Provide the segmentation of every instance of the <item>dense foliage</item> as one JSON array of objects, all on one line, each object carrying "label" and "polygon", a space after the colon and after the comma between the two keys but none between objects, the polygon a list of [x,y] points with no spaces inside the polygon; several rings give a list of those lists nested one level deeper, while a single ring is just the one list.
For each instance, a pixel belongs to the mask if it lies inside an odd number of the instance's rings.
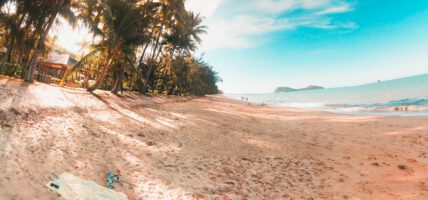
[{"label": "dense foliage", "polygon": [[24,78],[25,74],[27,73],[26,68],[21,66],[22,65],[12,63],[8,63],[4,62],[2,65],[4,66],[1,68],[0,69],[0,74],[3,75],[19,78]]},{"label": "dense foliage", "polygon": [[38,58],[45,55],[50,51],[52,39],[48,34],[52,27],[62,19],[68,21],[71,25],[84,24],[92,33],[92,42],[88,45],[89,53],[83,56],[79,62],[68,69],[62,83],[77,82],[89,91],[100,89],[111,90],[114,94],[123,89],[128,89],[144,93],[149,92],[173,95],[202,95],[219,93],[216,84],[220,79],[215,71],[200,58],[196,58],[192,55],[201,41],[200,35],[206,33],[206,27],[201,25],[203,19],[198,15],[185,9],[184,0],[38,0],[0,0],[0,30],[4,30],[0,36],[0,45],[8,49],[1,58],[0,68],[10,68],[10,64],[4,63],[16,63],[25,69],[25,81],[33,82],[35,66]]}]

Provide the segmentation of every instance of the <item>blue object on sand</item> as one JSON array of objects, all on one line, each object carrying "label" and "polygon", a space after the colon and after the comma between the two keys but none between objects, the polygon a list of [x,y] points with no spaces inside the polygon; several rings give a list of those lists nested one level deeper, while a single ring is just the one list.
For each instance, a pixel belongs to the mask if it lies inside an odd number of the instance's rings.
[{"label": "blue object on sand", "polygon": [[115,182],[119,182],[119,176],[114,174],[113,172],[109,171],[107,175],[106,187],[110,189],[114,189],[113,183],[114,184]]}]

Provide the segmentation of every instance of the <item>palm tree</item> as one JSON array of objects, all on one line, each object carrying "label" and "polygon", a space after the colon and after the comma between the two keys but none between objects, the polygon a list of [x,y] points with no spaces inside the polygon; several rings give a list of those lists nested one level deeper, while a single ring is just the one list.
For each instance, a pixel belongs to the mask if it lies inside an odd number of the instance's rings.
[{"label": "palm tree", "polygon": [[[157,33],[154,40],[152,48],[152,55],[146,60],[148,61],[146,73],[144,79],[144,85],[141,91],[146,92],[149,85],[149,79],[152,75],[154,71],[154,67],[163,49],[163,47],[166,43],[166,38],[169,32],[171,32],[174,27],[183,19],[183,15],[186,11],[185,12],[184,0],[160,0],[161,5],[158,14],[159,21],[158,19],[159,24],[154,26],[155,32]],[[139,61],[144,61],[144,53]],[[140,66],[144,66],[142,62],[140,62]]]},{"label": "palm tree", "polygon": [[[199,14],[195,14],[192,12],[185,12],[182,16],[182,20],[177,23],[173,28],[172,32],[166,36],[167,47],[170,48],[169,61],[174,64],[169,64],[163,66],[170,69],[163,70],[165,73],[169,72],[176,75],[174,76],[169,75],[170,79],[166,84],[168,85],[169,89],[167,89],[169,94],[175,94],[179,90],[185,90],[184,87],[186,87],[185,80],[186,74],[188,70],[189,61],[189,56],[192,51],[196,50],[197,45],[201,43],[200,35],[206,33],[206,26],[201,25],[202,23],[202,19]],[[178,55],[174,56],[176,51],[178,51]],[[177,68],[173,70],[171,67]]]},{"label": "palm tree", "polygon": [[196,50],[198,45],[202,42],[200,35],[208,33],[206,32],[207,27],[202,24],[202,18],[199,14],[195,14],[192,12],[186,12],[183,16],[183,21],[179,25],[175,27],[171,35],[168,36],[168,42],[172,47],[171,54],[173,55],[177,49],[182,56],[184,52],[185,53],[189,53]]},{"label": "palm tree", "polygon": [[196,14],[192,12],[187,12],[184,26],[185,32],[183,38],[182,48],[186,50],[187,51],[195,51],[197,48],[197,44],[201,44],[202,40],[200,37],[201,34],[207,34],[207,30],[206,32],[207,27],[203,25],[201,25],[203,20],[203,18],[199,15],[201,14]]},{"label": "palm tree", "polygon": [[[216,91],[215,82],[218,81],[216,74],[208,65],[194,58],[192,54],[201,42],[201,34],[206,34],[206,27],[202,25],[202,19],[199,14],[186,11],[184,5],[184,0],[24,0],[0,0],[0,6],[7,5],[15,5],[14,11],[7,12],[4,8],[0,12],[0,26],[3,30],[0,42],[8,48],[7,54],[2,60],[10,62],[21,63],[29,68],[25,81],[32,81],[36,62],[39,56],[50,50],[44,46],[50,40],[48,34],[60,15],[72,24],[78,20],[89,27],[92,34],[91,51],[76,64],[69,69],[67,74],[71,75],[74,70],[84,67],[86,71],[85,77],[87,90],[91,92],[100,87],[104,89],[111,89],[111,93],[116,93],[120,90],[122,83],[130,85],[137,83],[140,91],[145,92],[149,90],[171,94],[204,94]],[[88,82],[89,77],[96,77],[95,84],[88,86]],[[138,63],[136,58],[137,51],[140,57]],[[64,80],[69,76],[64,76]]]},{"label": "palm tree", "polygon": [[[14,43],[16,40],[17,32],[18,32],[21,25],[25,16],[25,12],[24,14],[23,11],[22,3],[17,3],[15,7],[16,7],[16,9],[15,13],[11,13],[9,8],[7,12],[8,13],[2,13],[0,17],[0,21],[5,27],[4,32],[5,30],[5,39],[6,43],[5,46],[7,47],[7,51],[2,60],[2,62],[10,62],[13,48],[14,47]],[[7,1],[3,1],[4,2],[1,2],[2,6],[7,3]]]},{"label": "palm tree", "polygon": [[35,67],[36,62],[41,52],[44,47],[47,36],[53,25],[58,15],[69,21],[72,25],[76,23],[76,18],[72,9],[72,5],[73,5],[71,0],[41,0],[33,2],[40,7],[36,8],[32,8],[31,12],[36,11],[33,9],[38,9],[42,11],[42,15],[38,16],[39,25],[36,33],[39,35],[36,47],[35,46],[34,52],[28,65],[28,71],[26,76],[24,80],[28,82],[33,82]]},{"label": "palm tree", "polygon": [[[91,92],[99,88],[102,82],[103,82],[110,71],[111,65],[119,63],[122,64],[127,62],[126,66],[133,66],[136,58],[135,53],[135,48],[145,42],[144,29],[141,29],[141,23],[145,20],[145,16],[142,16],[140,12],[140,7],[136,6],[136,1],[114,0],[107,0],[100,4],[101,15],[99,21],[95,20],[87,20],[91,23],[96,23],[100,22],[101,28],[98,28],[99,25],[95,24],[91,24],[90,26],[93,33],[101,38],[99,42],[93,46],[93,51],[83,57],[81,61],[75,65],[75,68],[83,65],[87,59],[95,55],[99,55],[103,56],[104,60],[101,67],[101,71],[96,80],[94,85],[87,88],[87,91]],[[117,88],[112,91],[117,93]]]}]

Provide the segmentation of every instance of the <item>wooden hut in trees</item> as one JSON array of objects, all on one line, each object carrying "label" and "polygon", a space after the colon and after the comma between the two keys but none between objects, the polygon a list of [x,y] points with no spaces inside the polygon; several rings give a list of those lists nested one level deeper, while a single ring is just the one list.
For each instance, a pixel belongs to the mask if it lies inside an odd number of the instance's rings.
[{"label": "wooden hut in trees", "polygon": [[35,77],[37,81],[51,84],[49,83],[59,84],[67,69],[72,65],[78,62],[77,61],[77,60],[67,54],[62,54],[55,52],[50,55],[49,55],[47,59],[39,59],[37,65]]}]

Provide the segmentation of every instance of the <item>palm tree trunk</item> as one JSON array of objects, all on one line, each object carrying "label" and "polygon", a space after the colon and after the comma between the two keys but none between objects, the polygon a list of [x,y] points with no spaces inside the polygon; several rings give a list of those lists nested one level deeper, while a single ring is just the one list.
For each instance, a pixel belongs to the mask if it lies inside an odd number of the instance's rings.
[{"label": "palm tree trunk", "polygon": [[[139,62],[140,66],[143,62],[144,60],[144,57],[148,48],[148,47],[151,42],[148,42],[145,46],[144,48],[141,56]],[[153,37],[154,31],[154,27],[151,31],[150,36],[151,37]]]},{"label": "palm tree trunk", "polygon": [[149,80],[152,73],[153,68],[153,64],[151,64],[155,61],[152,60],[149,65],[148,68],[148,70],[145,77],[144,81],[144,85],[142,89],[143,92],[145,93],[147,91],[149,84]]},{"label": "palm tree trunk", "polygon": [[[161,22],[161,26],[159,30],[159,32],[157,36],[155,45],[153,50],[152,59],[149,64],[145,79],[141,82],[144,84],[141,88],[141,92],[144,93],[146,92],[148,85],[148,80],[150,76],[152,68],[153,68],[153,60],[156,55],[156,52],[159,47],[160,43],[160,39],[162,32],[164,28],[165,23],[165,19],[162,19]],[[140,59],[140,64],[142,63],[144,54]],[[154,33],[154,28],[156,27],[153,27],[151,35],[155,34]],[[145,53],[146,48],[143,53],[145,54]],[[147,44],[146,49],[148,46]]]},{"label": "palm tree trunk", "polygon": [[11,38],[8,42],[8,45],[7,45],[9,48],[7,48],[6,54],[4,56],[1,61],[0,66],[0,70],[2,69],[5,62],[8,62],[8,58],[11,56],[9,56],[11,53],[11,49],[10,47],[12,46],[12,40]]},{"label": "palm tree trunk", "polygon": [[118,77],[116,79],[112,90],[110,91],[114,94],[117,95],[119,90],[120,88],[121,90],[122,81],[124,76],[124,72],[125,72],[124,68],[122,66],[123,70],[122,68],[118,74]]},{"label": "palm tree trunk", "polygon": [[11,43],[8,47],[7,52],[5,56],[5,61],[7,62],[11,62],[12,54],[14,47],[14,45],[15,41],[13,37],[11,40]]},{"label": "palm tree trunk", "polygon": [[159,31],[156,41],[154,51],[153,49],[152,60],[154,56],[155,56],[160,44],[158,43],[160,43],[160,39],[162,32],[164,26],[162,25],[160,30]]},{"label": "palm tree trunk", "polygon": [[[144,60],[144,57],[148,47],[150,43],[149,41],[145,46],[143,50],[142,54],[139,61],[139,65],[141,65]],[[156,20],[154,24],[154,26],[151,31],[150,33],[150,37],[151,39],[154,35],[154,32],[156,25],[158,21],[157,19],[159,18],[156,18]],[[151,0],[150,2],[146,2],[151,4],[152,2],[153,4],[153,0]]]},{"label": "palm tree trunk", "polygon": [[146,44],[144,48],[141,56],[139,62],[140,65],[143,63],[145,54],[146,54],[146,52],[150,42]]},{"label": "palm tree trunk", "polygon": [[96,90],[101,84],[104,80],[108,73],[110,68],[110,64],[112,55],[108,55],[102,69],[100,76],[98,76],[96,81],[95,84],[87,88],[88,93],[89,92],[92,92]]},{"label": "palm tree trunk", "polygon": [[[162,47],[159,47],[161,32],[161,31],[160,31],[157,37],[157,39],[154,51],[152,55],[152,58],[148,66],[148,70],[145,77],[144,84],[142,91],[145,92],[147,91],[149,79],[152,73],[153,69],[153,65],[154,65],[162,50]],[[161,30],[163,29],[163,25],[161,29]]]},{"label": "palm tree trunk", "polygon": [[86,71],[85,73],[85,77],[83,83],[83,88],[86,88],[84,89],[88,88],[89,84],[89,78],[90,74],[89,71]]},{"label": "palm tree trunk", "polygon": [[38,42],[38,44],[33,55],[29,64],[28,72],[27,73],[24,80],[27,82],[33,82],[36,62],[39,55],[41,51],[47,36],[56,18],[57,14],[57,12],[50,17],[50,18],[48,22],[47,28],[45,29]]},{"label": "palm tree trunk", "polygon": [[7,50],[2,60],[2,65],[0,65],[0,70],[4,62],[10,62],[10,58],[12,53],[13,43],[14,43],[15,35],[13,31],[13,28],[11,28],[9,32],[9,37],[8,37],[6,46]]},{"label": "palm tree trunk", "polygon": [[[37,25],[34,31],[32,38],[33,41],[39,41],[42,36],[44,32],[43,30],[47,30],[46,29],[48,25],[49,24],[42,25],[44,24],[43,21],[40,21]],[[30,67],[31,61],[33,60],[34,52],[31,55],[32,48],[29,48],[27,51],[26,66],[28,70]],[[27,24],[28,27],[24,28],[27,30],[30,28],[31,24]],[[34,48],[35,50],[37,46],[35,46]]]}]

